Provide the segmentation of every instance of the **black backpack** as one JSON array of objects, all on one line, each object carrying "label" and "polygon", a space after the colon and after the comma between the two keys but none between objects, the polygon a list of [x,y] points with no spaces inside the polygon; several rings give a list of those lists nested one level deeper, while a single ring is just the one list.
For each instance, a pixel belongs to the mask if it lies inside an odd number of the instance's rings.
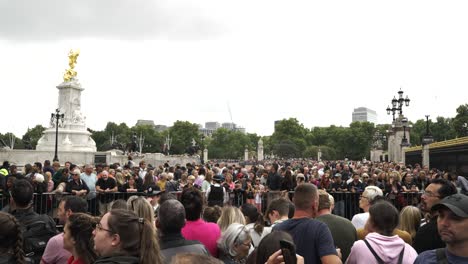
[{"label": "black backpack", "polygon": [[36,214],[35,217],[22,222],[21,227],[23,235],[23,249],[25,253],[26,257],[32,258],[33,263],[39,263],[46,247],[47,243],[49,239],[57,234],[55,223],[52,218],[47,215],[40,215]]}]

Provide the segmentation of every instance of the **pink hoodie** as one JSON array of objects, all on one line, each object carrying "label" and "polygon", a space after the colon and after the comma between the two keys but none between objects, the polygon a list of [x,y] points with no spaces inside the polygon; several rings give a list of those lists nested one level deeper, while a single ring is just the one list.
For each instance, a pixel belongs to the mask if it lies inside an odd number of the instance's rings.
[{"label": "pink hoodie", "polygon": [[[404,246],[405,248],[402,263],[413,263],[418,255],[416,251],[408,244],[405,243],[402,239],[395,235],[390,237],[381,235],[374,232],[367,235],[365,239],[367,240],[376,253],[385,263],[389,264],[398,263],[399,255]],[[363,240],[357,240],[351,248],[351,252],[346,262],[347,264],[361,263],[365,262],[367,264],[379,263],[368,248]]]}]

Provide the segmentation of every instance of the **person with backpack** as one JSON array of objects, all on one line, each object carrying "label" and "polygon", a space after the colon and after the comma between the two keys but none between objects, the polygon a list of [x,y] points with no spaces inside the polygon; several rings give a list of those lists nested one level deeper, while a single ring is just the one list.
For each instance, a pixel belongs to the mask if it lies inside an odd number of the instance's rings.
[{"label": "person with backpack", "polygon": [[30,263],[25,257],[23,250],[22,236],[21,232],[20,223],[11,215],[5,212],[0,212],[0,264],[21,264]]},{"label": "person with backpack", "polygon": [[10,206],[12,215],[19,221],[23,235],[23,250],[26,256],[32,259],[33,263],[39,263],[46,246],[49,239],[57,234],[55,222],[50,216],[37,214],[33,209],[33,187],[29,181],[21,179],[14,182],[11,192]]},{"label": "person with backpack", "polygon": [[361,263],[364,259],[368,264],[373,263],[384,264],[382,263],[392,264],[413,263],[417,256],[417,252],[408,244],[404,242],[401,238],[393,234],[394,229],[398,226],[399,220],[399,214],[396,208],[389,202],[382,200],[372,205],[369,210],[369,217],[366,224],[366,229],[370,233],[362,240],[358,240],[352,247],[348,258],[346,262],[348,264]]}]

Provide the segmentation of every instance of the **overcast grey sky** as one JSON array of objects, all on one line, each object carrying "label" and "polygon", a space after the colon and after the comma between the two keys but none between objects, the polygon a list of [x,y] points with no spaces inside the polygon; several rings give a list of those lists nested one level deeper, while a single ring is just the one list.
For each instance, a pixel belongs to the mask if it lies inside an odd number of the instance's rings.
[{"label": "overcast grey sky", "polygon": [[468,103],[468,38],[466,33],[468,1],[391,1],[237,1],[215,0],[193,1],[172,0],[156,1],[133,0],[65,1],[61,0],[17,1],[0,0],[0,88],[3,92],[1,133],[12,131],[19,137],[36,124],[48,125],[50,114],[57,107],[58,91],[55,87],[60,84],[68,62],[67,53],[73,47],[81,50],[76,68],[79,80],[85,89],[82,95],[82,110],[91,129],[102,130],[108,121],[125,122],[132,127],[138,119],[154,120],[156,124],[170,125],[178,119],[203,124],[208,121],[229,122],[232,114],[232,121],[246,128],[248,132],[269,135],[273,132],[273,121],[294,116],[307,127],[336,125],[349,126],[353,108],[364,106],[377,111],[379,123],[391,123],[391,118],[384,110],[401,87],[412,103],[404,112],[410,120],[424,119],[424,115],[454,117],[457,106]]}]

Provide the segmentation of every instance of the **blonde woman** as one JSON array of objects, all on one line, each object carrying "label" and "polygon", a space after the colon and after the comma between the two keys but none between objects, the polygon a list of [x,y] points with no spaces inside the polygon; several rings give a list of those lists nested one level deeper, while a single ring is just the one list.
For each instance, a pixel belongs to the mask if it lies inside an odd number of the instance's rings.
[{"label": "blonde woman", "polygon": [[125,183],[125,179],[123,173],[119,172],[118,171],[115,175],[115,178],[119,193],[120,192],[124,192],[123,187],[123,186]]},{"label": "blonde woman", "polygon": [[202,192],[206,192],[211,185],[212,183],[213,174],[212,171],[208,171],[206,174],[206,176],[202,183]]},{"label": "blonde woman", "polygon": [[221,230],[221,232],[224,232],[231,224],[236,223],[244,225],[246,225],[245,218],[243,214],[239,208],[230,206],[225,206],[227,207],[223,207],[221,215],[217,223],[219,226]]},{"label": "blonde woman", "polygon": [[141,196],[132,195],[127,201],[127,209],[136,213],[138,217],[140,217],[148,220],[152,223],[155,224],[155,217],[154,210],[152,206],[148,200]]},{"label": "blonde woman", "polygon": [[159,177],[158,182],[157,180],[156,184],[160,189],[161,191],[165,191],[166,187],[166,186],[168,175],[168,174],[164,172],[160,174]]},{"label": "blonde woman", "polygon": [[420,225],[422,216],[420,209],[414,206],[405,206],[401,211],[399,216],[400,220],[399,229],[408,232],[411,236],[414,241],[414,239],[417,231]]}]

